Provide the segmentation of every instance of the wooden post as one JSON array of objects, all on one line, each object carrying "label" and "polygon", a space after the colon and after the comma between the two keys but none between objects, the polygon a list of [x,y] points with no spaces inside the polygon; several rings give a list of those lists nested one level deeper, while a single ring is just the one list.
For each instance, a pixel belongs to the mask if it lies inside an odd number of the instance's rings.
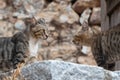
[{"label": "wooden post", "polygon": [[[120,0],[101,0],[101,30],[104,31],[105,31],[111,28],[112,27],[114,27],[120,25]],[[120,70],[120,61],[116,61],[115,71],[116,70]]]},{"label": "wooden post", "polygon": [[104,31],[108,30],[109,28],[109,17],[107,15],[107,10],[106,1],[105,0],[101,0],[101,30]]}]

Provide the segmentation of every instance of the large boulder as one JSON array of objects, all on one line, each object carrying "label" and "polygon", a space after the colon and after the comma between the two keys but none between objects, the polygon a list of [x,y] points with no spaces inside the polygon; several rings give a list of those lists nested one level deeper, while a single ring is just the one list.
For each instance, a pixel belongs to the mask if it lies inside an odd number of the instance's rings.
[{"label": "large boulder", "polygon": [[90,24],[93,25],[100,25],[101,23],[101,8],[99,7],[97,8],[93,8],[93,11],[90,18]]},{"label": "large boulder", "polygon": [[100,7],[100,0],[77,0],[73,5],[72,7],[75,12],[79,14],[80,14],[87,8]]},{"label": "large boulder", "polygon": [[21,76],[24,78],[26,79],[24,80],[119,80],[120,78],[120,72],[115,72],[104,70],[103,68],[95,66],[85,65],[77,64],[68,62],[58,61],[50,60],[52,61],[36,62],[27,66],[23,68],[22,68],[21,72]]}]

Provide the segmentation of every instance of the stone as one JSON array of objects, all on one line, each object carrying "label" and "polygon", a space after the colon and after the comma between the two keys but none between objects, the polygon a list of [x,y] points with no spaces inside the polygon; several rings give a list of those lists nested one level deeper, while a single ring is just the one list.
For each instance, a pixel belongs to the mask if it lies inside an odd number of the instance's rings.
[{"label": "stone", "polygon": [[7,5],[8,6],[12,6],[13,4],[13,0],[5,0],[5,1]]},{"label": "stone", "polygon": [[3,20],[4,19],[4,15],[2,14],[0,14],[0,20]]},{"label": "stone", "polygon": [[42,61],[43,59],[42,55],[40,53],[38,56],[37,54],[37,59],[38,61]]},{"label": "stone", "polygon": [[13,1],[9,0],[14,3],[12,4],[16,7],[21,6],[23,2],[20,0],[15,0]]},{"label": "stone", "polygon": [[15,17],[9,16],[9,22],[12,22],[10,23],[15,24],[17,20],[17,18]]},{"label": "stone", "polygon": [[[45,0],[25,0],[24,3],[24,6],[27,6],[25,5],[27,2],[27,4],[35,9],[38,13],[43,10],[44,7],[46,3],[45,4]],[[29,9],[30,11],[30,8]]]},{"label": "stone", "polygon": [[31,5],[26,2],[24,3],[24,7],[28,14],[34,15],[33,14],[35,15],[36,11],[36,9]]},{"label": "stone", "polygon": [[54,0],[55,2],[60,3],[65,2],[63,3],[68,3],[70,1],[68,0]]},{"label": "stone", "polygon": [[87,56],[80,56],[77,58],[77,62],[80,64],[92,65],[96,65],[96,63],[93,57],[94,56],[89,55]]},{"label": "stone", "polygon": [[53,26],[49,26],[48,29],[50,31],[54,31],[55,29],[55,27]]},{"label": "stone", "polygon": [[[48,11],[44,12],[45,11],[38,13],[35,15],[36,19],[43,18],[46,20],[46,24],[47,23],[51,22],[54,18],[57,18],[55,17],[59,15],[59,13],[57,12]],[[48,16],[49,14],[49,18]]]},{"label": "stone", "polygon": [[67,22],[68,20],[69,19],[67,14],[65,15],[66,14],[62,14],[60,17],[60,22],[63,23]]},{"label": "stone", "polygon": [[100,7],[96,8],[93,8],[92,14],[90,18],[90,22],[88,22],[92,25],[100,25],[101,23],[101,11]]},{"label": "stone", "polygon": [[70,62],[77,63],[77,61],[76,57],[71,57],[69,58],[65,61]]},{"label": "stone", "polygon": [[25,10],[23,5],[23,1],[19,0],[9,0],[8,3],[8,5],[12,6],[13,9],[15,9],[15,11],[22,13],[24,13]]},{"label": "stone", "polygon": [[45,40],[43,40],[41,44],[42,47],[47,47],[48,46],[48,42]]},{"label": "stone", "polygon": [[15,29],[21,30],[25,30],[26,27],[24,22],[21,20],[17,20],[14,26],[15,26]]},{"label": "stone", "polygon": [[92,11],[90,11],[92,10],[88,8],[86,9],[85,9],[81,15],[80,20],[79,20],[82,25],[84,25],[84,23],[88,23],[89,18]]},{"label": "stone", "polygon": [[79,20],[79,16],[74,12],[70,5],[69,5],[64,9],[66,10],[61,10],[61,12],[63,12],[59,17],[59,19],[60,23],[66,23],[73,24],[73,23],[78,21]]},{"label": "stone", "polygon": [[87,8],[100,7],[100,0],[77,0],[73,5],[72,7],[75,12],[79,14],[80,14]]},{"label": "stone", "polygon": [[9,23],[5,21],[0,21],[0,37],[11,37],[13,34],[14,29],[13,28],[13,24]]},{"label": "stone", "polygon": [[65,45],[61,45],[57,46],[57,45],[51,48],[50,49],[49,56],[48,54],[49,59],[61,58],[64,59],[64,60],[70,58],[68,57],[72,57],[72,53],[76,50],[76,47],[72,45],[66,45],[68,44]]},{"label": "stone", "polygon": [[25,14],[17,12],[13,12],[12,16],[14,17],[18,17],[16,18],[19,19],[31,18],[33,16]]},{"label": "stone", "polygon": [[0,0],[0,9],[4,9],[6,6],[6,4],[4,0]]},{"label": "stone", "polygon": [[51,60],[49,61],[37,62],[30,64],[26,66],[21,69],[21,77],[22,77],[27,80],[119,80],[120,78],[120,71],[115,72],[109,71],[106,70],[100,67],[95,66],[85,65],[78,64],[67,62],[61,61]]},{"label": "stone", "polygon": [[48,58],[49,59],[53,59],[53,60],[57,58],[61,58],[62,57],[62,53],[61,55],[60,52],[59,53],[57,49],[55,50],[51,50],[51,53],[49,53]]}]

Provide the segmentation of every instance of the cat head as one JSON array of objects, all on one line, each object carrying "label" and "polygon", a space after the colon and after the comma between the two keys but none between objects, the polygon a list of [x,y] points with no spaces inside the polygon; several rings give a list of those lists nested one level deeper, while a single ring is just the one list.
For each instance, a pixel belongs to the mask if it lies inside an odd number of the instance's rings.
[{"label": "cat head", "polygon": [[45,19],[43,18],[39,18],[41,19],[36,20],[34,16],[33,18],[29,18],[25,20],[25,24],[27,25],[27,31],[29,31],[29,32],[33,38],[40,39],[47,39],[48,35],[47,31],[48,33],[48,30]]},{"label": "cat head", "polygon": [[92,27],[84,27],[73,36],[73,41],[72,42],[77,45],[84,45],[88,46],[91,45],[92,39],[94,36],[95,35],[99,34],[100,32],[100,28],[96,26],[94,27],[90,28]]}]

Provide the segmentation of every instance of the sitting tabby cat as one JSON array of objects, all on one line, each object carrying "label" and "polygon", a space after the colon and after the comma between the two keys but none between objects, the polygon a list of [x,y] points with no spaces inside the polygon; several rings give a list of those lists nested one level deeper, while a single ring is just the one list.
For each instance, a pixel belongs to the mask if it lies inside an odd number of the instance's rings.
[{"label": "sitting tabby cat", "polygon": [[25,59],[29,57],[32,54],[33,55],[37,53],[38,47],[38,43],[40,39],[47,39],[46,28],[46,24],[44,20],[45,19],[39,19],[38,21],[34,18],[28,18],[24,20],[26,25],[26,29],[22,31],[17,33],[11,37],[1,37],[0,40],[0,71],[7,72],[5,71],[10,71],[14,69],[16,69],[18,64],[21,63],[25,62]]},{"label": "sitting tabby cat", "polygon": [[78,34],[74,36],[73,42],[76,44],[80,44],[84,45],[91,46],[93,55],[99,67],[100,66],[106,68],[104,69],[112,70],[116,70],[114,69],[115,67],[115,62],[119,60],[120,60],[120,48],[119,50],[120,46],[120,27],[118,26],[113,28],[112,28],[107,31],[100,33],[101,32],[95,33],[93,32],[95,31],[91,31],[90,28],[88,30],[84,31],[81,34],[81,32]]}]

